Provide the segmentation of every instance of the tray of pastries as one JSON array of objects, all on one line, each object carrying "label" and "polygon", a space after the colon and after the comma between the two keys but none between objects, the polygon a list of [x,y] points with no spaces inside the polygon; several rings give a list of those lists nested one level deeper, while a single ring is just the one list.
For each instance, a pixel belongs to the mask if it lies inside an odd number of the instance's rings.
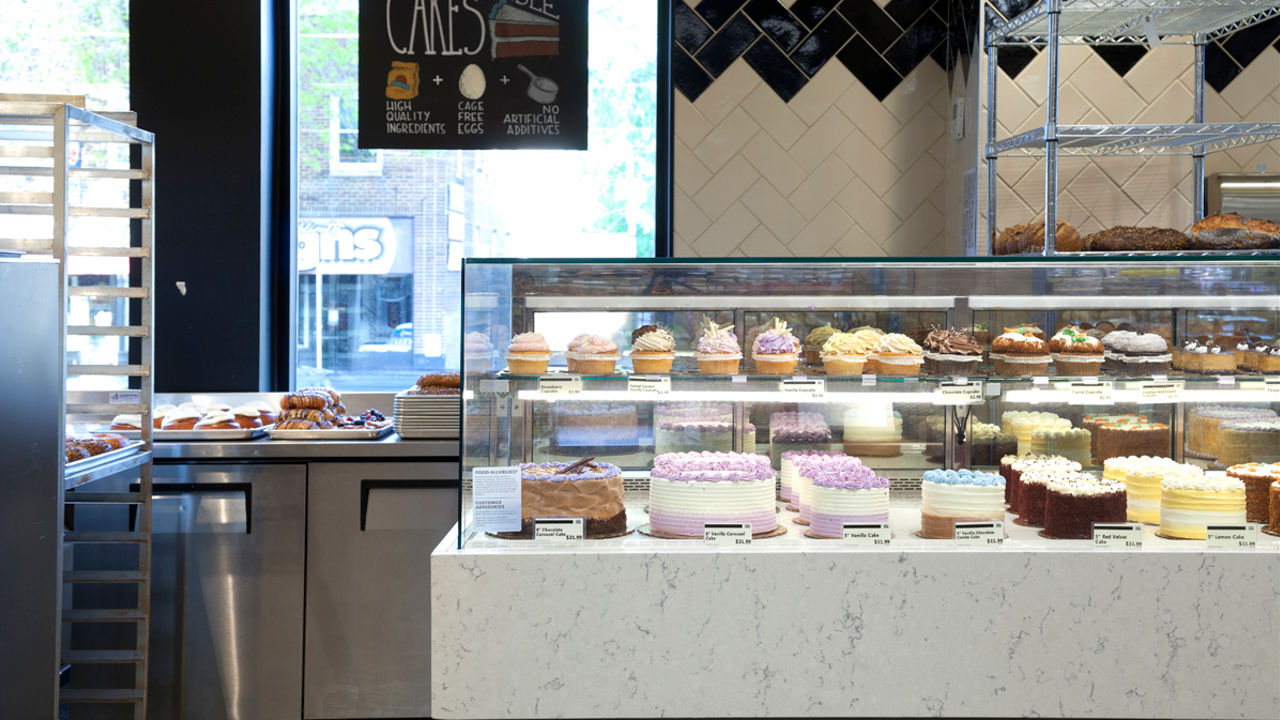
[{"label": "tray of pastries", "polygon": [[140,440],[132,440],[119,433],[109,432],[78,435],[69,435],[65,438],[64,447],[67,473],[79,473],[112,463],[120,459],[137,453],[143,444]]},{"label": "tray of pastries", "polygon": [[[177,406],[161,405],[153,410],[153,439],[157,441],[213,441],[252,440],[265,435],[265,430],[276,422],[278,413],[271,405],[263,401],[254,401],[234,408],[224,403],[201,406],[191,401]],[[112,420],[110,431],[134,438],[140,437],[140,415],[120,415]]]},{"label": "tray of pastries", "polygon": [[374,409],[367,410],[357,416],[349,416],[340,394],[331,388],[314,387],[301,389],[283,396],[280,402],[281,410],[277,423],[267,431],[272,440],[374,440],[385,436],[393,430],[393,421]]}]

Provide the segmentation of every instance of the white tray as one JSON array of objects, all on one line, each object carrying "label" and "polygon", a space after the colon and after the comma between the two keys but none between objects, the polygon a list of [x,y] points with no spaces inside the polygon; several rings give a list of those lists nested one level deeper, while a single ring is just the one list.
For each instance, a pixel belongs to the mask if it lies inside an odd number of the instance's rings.
[{"label": "white tray", "polygon": [[[237,441],[250,440],[262,437],[270,426],[266,427],[230,430],[226,429],[218,430],[153,430],[153,441]],[[105,430],[99,432],[118,434],[130,439],[139,439],[141,435],[140,430]]]},{"label": "white tray", "polygon": [[77,474],[102,466],[108,465],[123,458],[137,453],[144,443],[139,441],[98,455],[65,464],[65,471],[66,475]]},{"label": "white tray", "polygon": [[394,423],[392,422],[383,427],[374,429],[322,429],[288,430],[270,429],[268,433],[272,440],[326,440],[330,441],[351,440],[375,440],[386,436],[394,430]]}]

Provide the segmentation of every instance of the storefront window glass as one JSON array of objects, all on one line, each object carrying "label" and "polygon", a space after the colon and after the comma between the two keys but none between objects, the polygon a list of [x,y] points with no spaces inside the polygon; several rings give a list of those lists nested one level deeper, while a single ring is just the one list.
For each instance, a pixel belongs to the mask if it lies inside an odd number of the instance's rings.
[{"label": "storefront window glass", "polygon": [[299,0],[298,49],[299,187],[296,385],[329,384],[341,390],[388,390],[408,387],[425,370],[459,367],[460,270],[462,257],[653,257],[655,232],[657,3],[608,1],[590,3],[590,135],[588,151],[416,151],[359,149],[355,122],[358,0]]}]

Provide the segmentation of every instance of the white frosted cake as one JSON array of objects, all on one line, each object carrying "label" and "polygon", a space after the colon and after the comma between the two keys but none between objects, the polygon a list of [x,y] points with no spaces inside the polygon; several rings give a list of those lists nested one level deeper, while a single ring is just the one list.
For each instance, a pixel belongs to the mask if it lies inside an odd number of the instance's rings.
[{"label": "white frosted cake", "polygon": [[833,457],[846,457],[839,451],[794,450],[783,452],[780,475],[780,497],[798,508],[800,503],[799,487],[803,480],[797,476],[796,461],[803,458],[824,456]]},{"label": "white frosted cake", "polygon": [[651,529],[656,533],[687,537],[702,537],[705,523],[750,523],[754,535],[769,533],[777,528],[777,517],[775,474],[767,456],[733,453],[700,452],[663,454],[656,457],[650,479],[649,514]]},{"label": "white frosted cake", "polygon": [[844,451],[849,455],[884,457],[895,457],[901,455],[901,448],[903,437],[903,422],[900,415],[894,412],[890,404],[859,404],[847,409],[843,416],[844,436],[843,434]]},{"label": "white frosted cake", "polygon": [[954,525],[956,521],[999,519],[1004,518],[1004,494],[1005,480],[999,474],[959,470],[928,470],[922,478],[921,535],[928,538],[954,538]]},{"label": "white frosted cake", "polygon": [[887,522],[889,517],[889,479],[878,476],[857,458],[849,457],[811,456],[795,460],[796,472],[804,481],[807,502],[801,506],[809,509],[810,535],[823,538],[842,538],[844,523],[862,523]]}]

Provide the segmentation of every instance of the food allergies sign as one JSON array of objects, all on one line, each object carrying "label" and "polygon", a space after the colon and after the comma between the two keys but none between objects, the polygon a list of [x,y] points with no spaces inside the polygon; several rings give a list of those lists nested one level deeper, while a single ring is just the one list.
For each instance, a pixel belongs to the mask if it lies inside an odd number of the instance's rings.
[{"label": "food allergies sign", "polygon": [[542,149],[587,149],[587,0],[359,0],[359,144],[361,148],[464,149],[536,148]]}]

